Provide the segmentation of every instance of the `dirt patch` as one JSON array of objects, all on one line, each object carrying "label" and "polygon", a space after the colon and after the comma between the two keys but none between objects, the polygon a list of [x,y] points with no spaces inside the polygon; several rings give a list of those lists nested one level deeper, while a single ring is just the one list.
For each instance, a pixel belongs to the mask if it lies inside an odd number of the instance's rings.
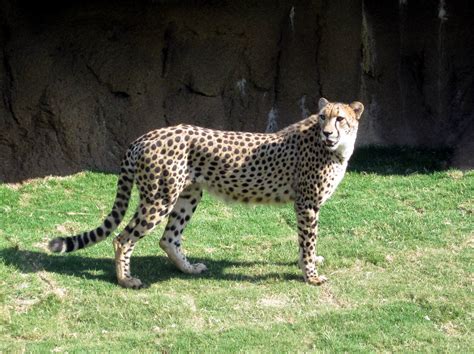
[{"label": "dirt patch", "polygon": [[328,305],[331,307],[338,308],[348,308],[350,307],[350,303],[341,299],[334,291],[332,286],[331,286],[329,282],[322,285],[319,298],[321,304]]},{"label": "dirt patch", "polygon": [[273,297],[268,297],[260,299],[258,303],[260,307],[279,308],[284,308],[288,306],[289,302],[287,298],[282,296],[271,296]]},{"label": "dirt patch", "polygon": [[[72,235],[76,233],[80,230],[80,226],[78,223],[72,222],[65,222],[65,223],[58,225],[56,225],[55,229],[58,233],[58,236],[67,236]],[[67,214],[70,215],[72,214]]]},{"label": "dirt patch", "polygon": [[[52,279],[48,273],[44,271],[40,271],[35,274],[41,281],[43,289],[41,293],[36,295],[32,297],[25,297],[19,296],[12,299],[11,303],[10,308],[17,313],[24,313],[30,310],[31,308],[40,303],[49,296],[52,295],[61,300],[67,296],[67,290],[58,286],[56,282]],[[29,287],[29,282],[24,282],[19,284],[17,288],[20,291]]]}]

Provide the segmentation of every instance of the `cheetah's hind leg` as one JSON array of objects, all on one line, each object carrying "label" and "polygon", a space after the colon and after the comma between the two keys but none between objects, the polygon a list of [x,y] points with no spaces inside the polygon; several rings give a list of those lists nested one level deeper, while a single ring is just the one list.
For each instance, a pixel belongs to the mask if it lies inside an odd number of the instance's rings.
[{"label": "cheetah's hind leg", "polygon": [[163,235],[160,241],[160,246],[167,254],[169,258],[182,272],[190,274],[198,274],[207,270],[207,267],[201,263],[191,264],[187,259],[182,249],[182,234],[185,227],[191,218],[202,196],[202,188],[198,185],[191,185],[181,192],[175,205],[169,216],[168,222]]},{"label": "cheetah's hind leg", "polygon": [[143,287],[142,282],[137,278],[131,276],[130,265],[130,258],[137,241],[144,237],[147,233],[151,232],[154,227],[158,225],[161,221],[168,213],[171,208],[163,203],[160,199],[151,204],[142,202],[139,206],[137,211],[128,225],[113,241],[115,252],[116,273],[118,282],[122,287],[138,289]]}]

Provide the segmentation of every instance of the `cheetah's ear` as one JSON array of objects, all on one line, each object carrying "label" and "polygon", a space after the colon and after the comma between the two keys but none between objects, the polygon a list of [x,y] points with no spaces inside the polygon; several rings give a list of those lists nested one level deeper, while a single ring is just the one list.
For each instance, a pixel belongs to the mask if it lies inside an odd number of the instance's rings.
[{"label": "cheetah's ear", "polygon": [[360,119],[362,114],[364,110],[364,106],[361,102],[355,101],[349,104],[351,105],[348,105],[352,108],[356,115],[356,119],[358,120]]},{"label": "cheetah's ear", "polygon": [[318,104],[319,106],[319,110],[321,111],[328,103],[329,105],[329,101],[326,99],[322,97],[321,97]]}]

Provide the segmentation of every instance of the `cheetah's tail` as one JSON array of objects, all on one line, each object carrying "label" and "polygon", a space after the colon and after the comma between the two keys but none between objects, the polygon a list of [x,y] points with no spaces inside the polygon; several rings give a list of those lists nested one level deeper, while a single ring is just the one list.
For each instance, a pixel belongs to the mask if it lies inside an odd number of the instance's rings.
[{"label": "cheetah's tail", "polygon": [[118,180],[117,191],[116,198],[112,210],[108,215],[102,224],[102,225],[93,230],[69,237],[60,237],[53,239],[49,242],[48,247],[51,252],[62,253],[75,251],[87,247],[91,246],[102,241],[112,233],[120,224],[126,212],[130,198],[133,184],[134,172],[132,168],[126,168],[122,163],[121,173]]}]

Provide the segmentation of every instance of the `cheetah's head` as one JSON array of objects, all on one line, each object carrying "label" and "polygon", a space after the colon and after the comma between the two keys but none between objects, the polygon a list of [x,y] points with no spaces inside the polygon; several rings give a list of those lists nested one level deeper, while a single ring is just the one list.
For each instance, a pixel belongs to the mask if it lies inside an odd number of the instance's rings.
[{"label": "cheetah's head", "polygon": [[321,138],[327,149],[333,151],[340,150],[343,154],[347,149],[352,153],[353,148],[357,134],[358,124],[364,109],[364,107],[362,103],[356,101],[349,104],[330,102],[324,98],[319,99],[319,122],[321,129]]}]

